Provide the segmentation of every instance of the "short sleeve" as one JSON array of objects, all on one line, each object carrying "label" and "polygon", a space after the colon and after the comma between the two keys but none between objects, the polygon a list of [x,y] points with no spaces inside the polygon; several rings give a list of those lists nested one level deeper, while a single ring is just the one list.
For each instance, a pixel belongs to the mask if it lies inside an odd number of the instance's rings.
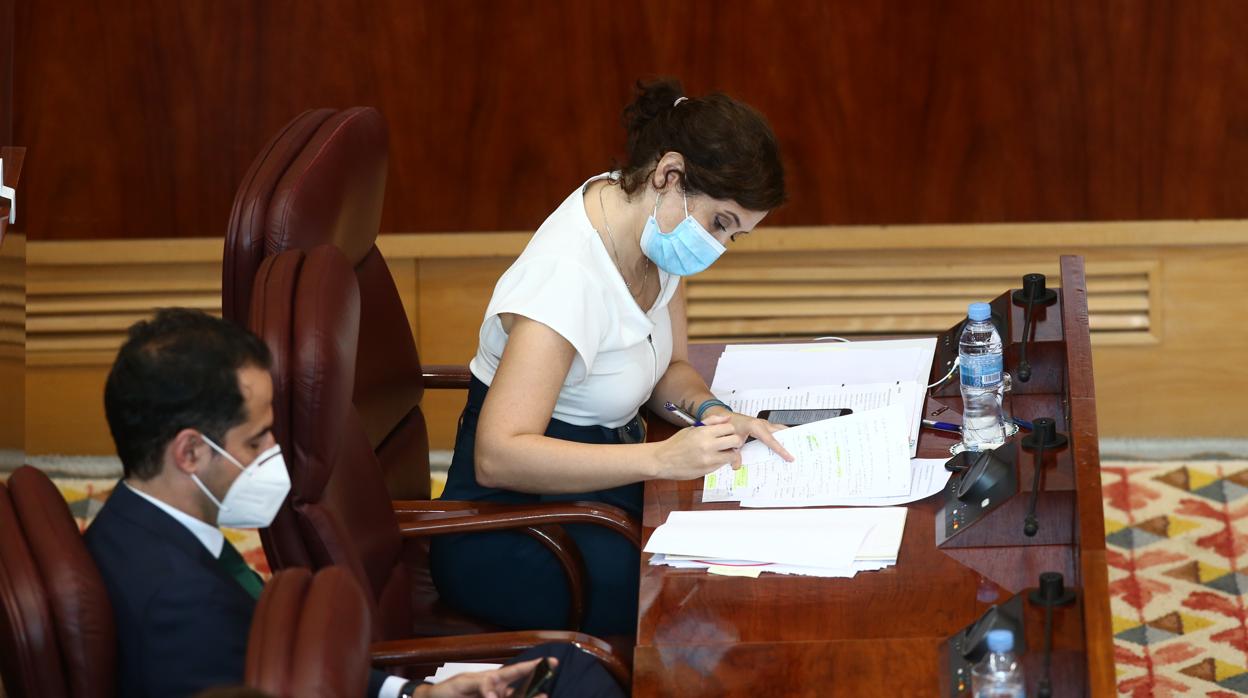
[{"label": "short sleeve", "polygon": [[550,256],[542,256],[529,259],[521,259],[500,278],[486,313],[487,321],[503,313],[511,313],[529,318],[549,327],[571,344],[577,353],[564,385],[578,385],[588,376],[603,342],[605,331],[612,324],[610,304],[606,301],[601,283],[586,269],[574,260]]}]

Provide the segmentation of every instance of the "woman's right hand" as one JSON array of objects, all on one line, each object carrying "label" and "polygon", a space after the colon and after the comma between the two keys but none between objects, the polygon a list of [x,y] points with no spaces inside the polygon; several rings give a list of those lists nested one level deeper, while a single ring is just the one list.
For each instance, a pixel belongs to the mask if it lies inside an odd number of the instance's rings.
[{"label": "woman's right hand", "polygon": [[657,463],[656,475],[657,479],[687,480],[703,476],[728,463],[735,469],[741,466],[739,449],[741,442],[728,414],[718,414],[705,418],[701,427],[686,427],[659,444],[655,452]]}]

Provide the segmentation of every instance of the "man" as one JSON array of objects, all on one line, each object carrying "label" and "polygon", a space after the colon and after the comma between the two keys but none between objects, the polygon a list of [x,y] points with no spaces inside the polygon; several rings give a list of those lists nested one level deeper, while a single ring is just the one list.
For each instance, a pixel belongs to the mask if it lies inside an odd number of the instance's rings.
[{"label": "man", "polygon": [[[114,609],[119,647],[118,696],[189,696],[209,687],[241,683],[250,623],[263,584],[217,526],[267,527],[289,491],[289,476],[271,429],[273,418],[269,350],[257,337],[227,322],[193,310],[165,309],[153,319],[133,325],[106,381],[104,409],[125,474],[85,534],[86,543],[102,574]],[[377,698],[504,695],[507,684],[529,675],[538,659],[494,671],[467,675],[430,688],[373,671],[368,694]]]}]

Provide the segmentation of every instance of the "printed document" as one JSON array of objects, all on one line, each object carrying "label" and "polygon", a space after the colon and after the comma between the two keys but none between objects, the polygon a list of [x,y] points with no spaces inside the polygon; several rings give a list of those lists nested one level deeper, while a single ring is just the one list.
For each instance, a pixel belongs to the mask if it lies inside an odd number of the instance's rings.
[{"label": "printed document", "polygon": [[911,459],[911,492],[905,495],[880,497],[819,497],[806,500],[772,500],[757,498],[748,498],[741,501],[741,507],[758,508],[824,506],[899,506],[924,499],[942,491],[946,486],[951,474],[945,467],[946,459]]},{"label": "printed document", "polygon": [[870,383],[847,385],[814,386],[788,389],[752,389],[733,391],[725,401],[734,412],[754,416],[765,410],[850,409],[854,412],[862,412],[894,404],[901,405],[906,412],[907,435],[910,440],[910,457],[917,453],[917,442],[922,414],[923,401],[915,398],[922,395],[915,381],[902,381],[891,383]]},{"label": "printed document", "polygon": [[911,493],[911,471],[904,408],[896,404],[882,408],[811,423],[776,432],[774,436],[796,459],[788,463],[759,440],[748,443],[740,450],[742,465],[737,471],[726,465],[704,477],[703,501],[737,501],[753,499],[775,502],[795,502],[823,498],[896,497]]}]

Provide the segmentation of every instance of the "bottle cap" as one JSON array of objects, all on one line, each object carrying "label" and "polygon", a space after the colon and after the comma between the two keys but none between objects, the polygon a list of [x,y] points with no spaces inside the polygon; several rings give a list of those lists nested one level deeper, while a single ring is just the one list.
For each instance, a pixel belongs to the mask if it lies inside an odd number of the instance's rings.
[{"label": "bottle cap", "polygon": [[968,309],[968,318],[973,321],[983,321],[991,318],[991,306],[987,303],[978,302],[969,304]]},{"label": "bottle cap", "polygon": [[1014,639],[1012,631],[1005,629],[994,629],[989,632],[987,636],[987,644],[990,651],[995,653],[999,653],[1012,651],[1014,644]]}]

